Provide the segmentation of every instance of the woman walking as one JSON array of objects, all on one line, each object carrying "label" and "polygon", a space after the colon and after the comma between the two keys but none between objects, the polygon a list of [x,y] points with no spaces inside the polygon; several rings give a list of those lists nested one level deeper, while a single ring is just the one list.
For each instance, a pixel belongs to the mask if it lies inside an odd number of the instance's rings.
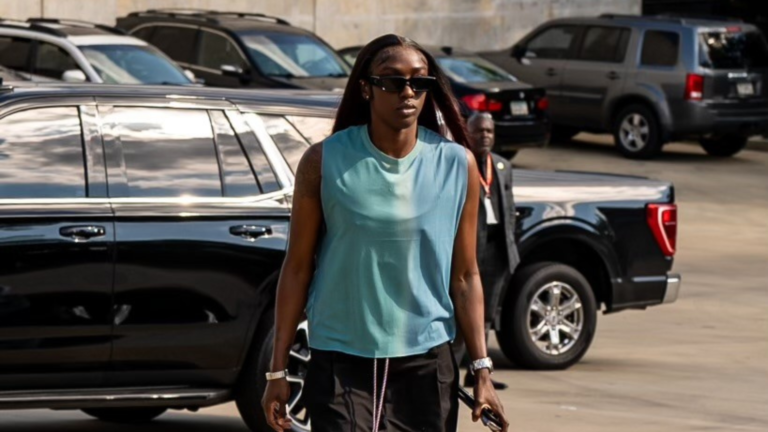
[{"label": "woman walking", "polygon": [[479,178],[476,162],[470,151],[439,134],[443,124],[458,143],[467,143],[465,128],[447,80],[432,57],[415,42],[392,34],[375,39],[360,51],[342,99],[331,137],[311,147],[303,157],[297,171],[289,245],[278,286],[273,354],[263,406],[269,425],[278,432],[291,427],[285,408],[291,392],[283,374],[297,327],[306,309],[312,353],[303,394],[314,432],[410,431],[455,431],[458,423],[457,372],[449,344],[460,327],[476,374],[474,422],[485,405],[497,413],[508,430],[505,415],[491,382],[492,363],[487,357],[484,332],[483,295],[475,254]]}]

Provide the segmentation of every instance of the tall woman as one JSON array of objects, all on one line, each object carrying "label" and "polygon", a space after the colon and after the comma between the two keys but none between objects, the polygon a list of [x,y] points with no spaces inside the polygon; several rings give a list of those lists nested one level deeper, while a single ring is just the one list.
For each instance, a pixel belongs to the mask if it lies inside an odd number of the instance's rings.
[{"label": "tall woman", "polygon": [[449,344],[460,327],[476,374],[474,421],[478,419],[483,405],[492,408],[508,424],[489,377],[493,367],[487,357],[484,332],[483,295],[475,253],[479,189],[478,170],[473,155],[463,146],[450,141],[440,133],[443,124],[458,143],[467,143],[465,128],[447,80],[432,56],[412,40],[388,34],[372,41],[359,54],[341,102],[331,138],[311,147],[302,158],[297,173],[288,251],[278,284],[275,339],[269,380],[262,404],[270,426],[279,431],[290,428],[285,408],[291,392],[283,375],[297,326],[306,309],[312,354],[303,394],[314,432],[401,431],[455,431],[457,426],[457,371]]}]

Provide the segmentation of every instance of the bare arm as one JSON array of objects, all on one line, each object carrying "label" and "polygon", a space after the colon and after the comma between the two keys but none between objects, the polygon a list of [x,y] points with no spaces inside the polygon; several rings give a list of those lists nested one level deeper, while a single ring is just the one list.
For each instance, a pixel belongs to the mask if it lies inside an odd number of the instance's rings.
[{"label": "bare arm", "polygon": [[286,257],[282,267],[278,283],[275,314],[275,336],[271,366],[272,371],[284,370],[287,365],[290,347],[293,343],[296,331],[306,305],[308,289],[313,275],[316,247],[323,218],[320,196],[322,149],[322,144],[314,144],[303,156],[297,169],[296,181],[294,192],[289,241]]},{"label": "bare arm", "polygon": [[[303,155],[297,170],[287,255],[282,267],[278,283],[275,311],[275,334],[270,371],[275,372],[286,370],[290,348],[307,302],[308,289],[314,273],[315,252],[323,219],[320,195],[322,151],[322,144],[315,144]],[[262,406],[269,426],[276,431],[283,431],[291,429],[291,422],[285,410],[290,396],[290,388],[285,378],[268,381],[262,401]]]},{"label": "bare arm", "polygon": [[451,294],[455,308],[456,318],[465,341],[470,358],[475,360],[486,356],[483,291],[477,263],[476,251],[478,208],[480,189],[479,173],[474,156],[467,150],[468,164],[468,179],[466,199],[460,220],[456,239],[454,244],[451,283]]},{"label": "bare arm", "polygon": [[[470,359],[474,360],[487,357],[485,334],[484,303],[482,285],[476,257],[477,225],[480,191],[479,171],[474,157],[467,149],[468,167],[468,178],[467,193],[454,246],[451,285],[451,293],[455,308],[456,318],[463,335]],[[478,421],[484,407],[489,407],[502,420],[502,431],[507,432],[509,424],[503,407],[495,391],[487,369],[482,369],[476,372],[475,405],[472,415],[474,421]]]}]

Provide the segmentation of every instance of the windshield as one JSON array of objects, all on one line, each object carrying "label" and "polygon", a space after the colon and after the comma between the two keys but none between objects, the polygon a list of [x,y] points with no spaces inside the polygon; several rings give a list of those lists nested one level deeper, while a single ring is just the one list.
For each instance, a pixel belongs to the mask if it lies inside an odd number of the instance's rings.
[{"label": "windshield", "polygon": [[761,34],[753,31],[747,32],[707,31],[700,34],[701,52],[701,66],[713,69],[732,69],[759,68],[768,67],[768,45]]},{"label": "windshield", "polygon": [[286,77],[347,77],[349,73],[349,67],[338,57],[334,51],[314,38],[308,35],[280,33],[262,32],[258,33],[245,33],[242,38],[248,49],[249,53],[262,72],[267,76]]},{"label": "windshield", "polygon": [[182,85],[191,83],[182,70],[156,48],[149,46],[127,45],[90,45],[81,47],[85,56],[105,83],[114,84],[173,84]]},{"label": "windshield", "polygon": [[437,61],[447,75],[453,80],[460,83],[494,82],[505,81],[517,81],[515,77],[489,62],[479,57],[472,56],[470,57],[437,57]]}]

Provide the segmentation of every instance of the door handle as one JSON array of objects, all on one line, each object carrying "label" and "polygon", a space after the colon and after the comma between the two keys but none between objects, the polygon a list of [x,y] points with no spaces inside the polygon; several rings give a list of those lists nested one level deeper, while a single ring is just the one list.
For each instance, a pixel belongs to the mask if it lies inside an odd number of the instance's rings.
[{"label": "door handle", "polygon": [[552,77],[557,76],[557,73],[555,69],[553,68],[548,68],[545,72],[546,75]]},{"label": "door handle", "polygon": [[606,74],[606,77],[611,80],[615,80],[620,78],[620,75],[615,71],[611,71]]},{"label": "door handle", "polygon": [[92,238],[103,237],[106,232],[104,226],[69,226],[60,228],[59,232],[61,236],[71,238],[77,241],[84,241]]},{"label": "door handle", "polygon": [[232,226],[229,231],[232,235],[244,238],[244,239],[253,240],[263,236],[272,234],[272,228],[268,226],[248,225],[241,225],[237,226]]}]

